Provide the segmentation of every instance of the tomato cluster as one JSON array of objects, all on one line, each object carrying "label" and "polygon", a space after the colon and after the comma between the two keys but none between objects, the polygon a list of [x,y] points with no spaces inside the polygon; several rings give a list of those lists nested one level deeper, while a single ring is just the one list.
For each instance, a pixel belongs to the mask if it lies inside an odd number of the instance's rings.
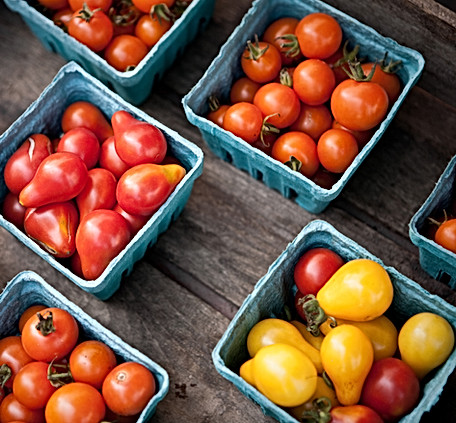
[{"label": "tomato cluster", "polygon": [[59,27],[93,51],[101,55],[112,67],[121,72],[131,71],[137,66],[150,50],[172,26],[193,0],[69,0],[38,0],[40,5],[45,8],[43,12],[47,14]]},{"label": "tomato cluster", "polygon": [[232,84],[228,101],[222,102],[214,97],[210,98],[208,119],[279,161],[299,172],[324,188],[329,189],[350,165],[359,152],[370,139],[401,92],[401,82],[396,73],[400,62],[386,61],[386,56],[377,62],[367,61],[363,63],[358,57],[359,45],[350,52],[342,30],[336,19],[326,13],[312,13],[300,19],[286,17],[273,21],[266,29],[262,37],[249,40],[240,58],[240,62],[244,75]]},{"label": "tomato cluster", "polygon": [[167,154],[167,141],[162,131],[154,125],[137,119],[124,110],[113,113],[110,123],[97,106],[85,101],[78,101],[66,107],[61,120],[62,135],[52,140],[45,134],[32,134],[8,160],[4,172],[5,183],[10,192],[6,196],[2,206],[4,217],[22,230],[45,250],[56,258],[67,261],[74,273],[88,280],[95,280],[164,202],[187,172],[177,159]]},{"label": "tomato cluster", "polygon": [[240,376],[276,404],[284,408],[300,421],[316,422],[329,421],[336,423],[377,423],[397,421],[415,407],[420,398],[420,382],[433,370],[445,362],[454,348],[454,332],[447,320],[437,314],[424,312],[413,315],[402,324],[396,324],[385,314],[393,301],[393,286],[387,271],[378,263],[369,259],[356,259],[345,262],[338,254],[326,247],[308,249],[299,259],[294,268],[296,317],[289,321],[278,318],[267,318],[255,324],[247,336],[247,347],[250,357],[240,368]]},{"label": "tomato cluster", "polygon": [[138,415],[156,393],[156,382],[153,373],[143,365],[135,361],[122,362],[108,345],[98,340],[82,339],[78,322],[69,312],[57,307],[47,307],[43,305],[35,305],[30,307],[21,315],[18,326],[20,334],[5,337],[0,340],[0,423],[17,421],[33,423],[60,423],[64,422],[97,423],[104,421],[136,421]]}]

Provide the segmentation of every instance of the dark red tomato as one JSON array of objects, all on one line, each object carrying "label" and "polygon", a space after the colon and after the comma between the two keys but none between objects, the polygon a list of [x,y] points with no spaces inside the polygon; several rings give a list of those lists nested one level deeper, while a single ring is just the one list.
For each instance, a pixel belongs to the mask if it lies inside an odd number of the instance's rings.
[{"label": "dark red tomato", "polygon": [[167,141],[162,131],[157,127],[147,122],[141,121],[135,118],[129,113],[125,111],[119,111],[114,113],[111,119],[115,138],[115,148],[120,158],[130,166],[148,163],[161,163],[165,156],[167,151]]},{"label": "dark red tomato", "polygon": [[79,254],[76,249],[74,254],[70,257],[70,267],[73,273],[82,278],[84,278],[83,272],[82,271],[82,267]]},{"label": "dark red tomato", "polygon": [[176,0],[133,0],[133,4],[141,11],[144,13],[149,14],[154,6],[156,6],[160,4],[163,4],[170,8],[174,5],[175,1]]},{"label": "dark red tomato", "polygon": [[116,203],[116,191],[117,181],[115,176],[108,170],[101,168],[93,168],[88,173],[88,180],[84,188],[76,198],[76,201],[81,219],[90,212],[97,209],[112,209]]},{"label": "dark red tomato", "polygon": [[271,44],[265,42],[259,41],[252,42],[248,40],[247,46],[241,57],[241,67],[248,78],[259,83],[264,83],[269,82],[275,79],[279,73],[281,68],[281,57],[279,51]]},{"label": "dark red tomato", "polygon": [[330,413],[331,417],[331,423],[383,423],[382,418],[375,411],[370,408],[366,406],[357,404],[358,405],[342,406],[337,406],[331,409]]},{"label": "dark red tomato", "polygon": [[17,421],[29,423],[45,423],[44,409],[34,410],[29,409],[20,403],[15,397],[13,393],[8,394],[0,404],[0,422],[4,423]]},{"label": "dark red tomato", "polygon": [[267,116],[267,122],[280,129],[286,128],[295,122],[299,114],[301,104],[297,95],[293,89],[285,85],[276,82],[272,82],[262,86],[256,93],[254,99],[253,104],[257,106],[261,111],[265,119]]},{"label": "dark red tomato", "polygon": [[75,236],[79,221],[79,215],[76,207],[72,201],[58,202],[34,208],[28,208],[25,215],[24,224],[25,233],[31,238],[37,242],[40,247],[55,257],[62,258],[70,257],[75,252]]},{"label": "dark red tomato", "polygon": [[260,138],[252,144],[251,145],[256,148],[268,155],[271,156],[273,146],[279,135],[273,132],[267,132],[263,134],[263,138],[262,139]]},{"label": "dark red tomato", "polygon": [[131,1],[127,0],[128,1],[115,1],[109,11],[108,14],[113,24],[114,30],[114,36],[123,34],[127,34],[134,35],[135,26],[142,13],[135,7]]},{"label": "dark red tomato", "polygon": [[262,130],[263,122],[263,116],[260,109],[256,106],[250,103],[244,102],[240,102],[229,107],[225,113],[223,123],[223,128],[228,131],[241,138],[248,143],[251,144],[259,138]]},{"label": "dark red tomato", "polygon": [[366,131],[371,129],[378,125],[385,117],[387,113],[389,102],[387,93],[380,85],[372,82],[360,82],[350,79],[340,83],[334,90],[331,97],[331,110],[334,117],[340,124],[351,130],[362,131]]},{"label": "dark red tomato", "polygon": [[141,364],[134,362],[125,362],[114,368],[107,376],[103,383],[102,394],[108,408],[118,415],[125,416],[130,416],[141,412],[156,392],[156,385],[154,377],[151,371]]},{"label": "dark red tomato", "polygon": [[48,371],[49,363],[38,361],[34,361],[24,366],[17,374],[14,380],[13,387],[13,392],[17,400],[23,405],[31,410],[44,409],[48,400],[55,391],[56,391],[57,387],[53,386],[48,379]]},{"label": "dark red tomato", "polygon": [[295,33],[298,40],[301,51],[304,56],[308,58],[324,59],[329,57],[337,51],[341,44],[342,38],[342,30],[338,22],[330,15],[323,13],[312,13],[301,19],[296,28]]},{"label": "dark red tomato", "polygon": [[46,423],[93,423],[102,421],[105,414],[106,408],[101,395],[94,387],[84,383],[74,382],[61,387],[52,395],[47,404],[45,410]]},{"label": "dark red tomato", "polygon": [[55,202],[62,202],[70,200],[77,196],[83,190],[88,178],[88,173],[86,165],[80,157],[73,153],[67,152],[57,152],[45,158],[39,166],[33,178],[24,188],[19,195],[19,200],[22,205],[26,207],[38,207]]},{"label": "dark red tomato", "polygon": [[131,167],[121,159],[118,154],[115,148],[115,137],[113,136],[105,140],[101,146],[99,161],[99,166],[110,171],[118,180],[126,170]]},{"label": "dark red tomato", "polygon": [[434,241],[438,244],[447,249],[455,253],[456,253],[456,219],[449,219],[441,223],[436,232],[434,237]]},{"label": "dark red tomato", "polygon": [[373,129],[365,131],[360,131],[350,130],[342,125],[338,122],[334,120],[331,127],[334,129],[341,129],[345,130],[349,132],[354,136],[357,141],[359,150],[361,150],[370,140],[374,134],[375,133],[375,129]]},{"label": "dark red tomato", "polygon": [[75,12],[83,8],[84,3],[85,3],[89,6],[91,10],[94,10],[99,8],[101,9],[106,13],[108,12],[111,6],[113,1],[111,0],[68,0],[68,2],[72,10]]},{"label": "dark red tomato", "polygon": [[253,103],[253,99],[256,93],[261,86],[261,84],[250,79],[246,77],[241,77],[233,83],[230,92],[230,100],[232,104],[242,102],[246,102]]},{"label": "dark red tomato", "polygon": [[68,7],[68,0],[40,0],[39,3],[41,5],[48,9],[53,10],[58,10],[63,8]]},{"label": "dark red tomato", "polygon": [[281,38],[284,36],[294,35],[296,27],[299,21],[298,19],[291,17],[283,17],[285,18],[280,18],[271,23],[266,29],[262,37],[263,41],[267,42],[275,46],[280,53],[283,66],[289,66],[303,59],[297,43],[293,44],[293,39],[289,37]]},{"label": "dark red tomato", "polygon": [[143,15],[138,21],[135,27],[135,34],[149,49],[153,47],[172,26],[172,22],[170,19],[166,19],[162,17],[159,17],[155,14],[151,15]]},{"label": "dark red tomato", "polygon": [[54,24],[58,26],[66,32],[68,32],[68,24],[71,19],[73,14],[73,10],[69,7],[65,7],[65,8],[57,10],[54,14],[52,18]]},{"label": "dark red tomato", "polygon": [[306,104],[301,104],[301,109],[297,119],[290,127],[290,130],[303,132],[309,135],[316,141],[318,141],[319,137],[327,130],[331,128],[332,122],[333,120],[330,112],[326,105],[311,106]]},{"label": "dark red tomato", "polygon": [[56,149],[57,152],[71,152],[79,156],[83,160],[86,165],[87,169],[93,168],[98,162],[100,151],[100,144],[96,135],[91,130],[81,127],[79,128],[75,128],[70,130],[63,135]]},{"label": "dark red tomato", "polygon": [[122,209],[131,214],[149,216],[157,210],[167,199],[171,193],[186,174],[185,170],[182,166],[173,164],[166,165],[142,164],[133,167],[125,172],[119,180],[117,186],[116,195],[117,201]]},{"label": "dark red tomato", "polygon": [[321,166],[312,178],[312,181],[318,185],[319,186],[325,189],[331,189],[333,185],[337,182],[338,178],[334,173],[328,171],[322,167]]},{"label": "dark red tomato", "polygon": [[[11,370],[11,375],[4,385],[4,386],[11,389],[15,376],[21,368],[33,360],[32,356],[29,356],[23,347],[20,336],[8,336],[0,339],[0,366],[6,364]],[[0,381],[3,383],[3,380]]]},{"label": "dark red tomato", "polygon": [[118,255],[126,246],[130,240],[130,230],[127,221],[118,213],[112,210],[105,210],[99,209],[88,213],[81,221],[76,234],[76,246],[81,262],[81,270],[86,280],[94,280],[100,276],[114,257]]},{"label": "dark red tomato", "polygon": [[10,192],[5,196],[2,207],[2,213],[4,218],[21,230],[23,230],[23,226],[26,208],[19,203],[19,199],[17,195]]},{"label": "dark red tomato", "polygon": [[14,152],[5,165],[4,174],[5,183],[8,189],[13,193],[18,195],[23,188],[29,183],[35,174],[38,167],[45,158],[52,154],[52,145],[50,140],[46,135],[40,134],[33,134]]},{"label": "dark red tomato", "polygon": [[207,115],[207,119],[219,126],[223,128],[223,122],[226,111],[230,108],[230,105],[222,104],[224,105],[220,105],[215,109],[210,111]]},{"label": "dark red tomato", "polygon": [[122,209],[120,205],[116,204],[113,210],[117,212],[123,216],[127,221],[130,227],[131,237],[133,237],[147,222],[150,219],[151,215],[141,216],[143,215],[136,215],[129,213]]},{"label": "dark red tomato", "polygon": [[311,177],[316,173],[320,165],[318,158],[316,144],[310,136],[301,132],[293,131],[281,135],[275,142],[272,149],[272,157],[290,167],[294,170],[300,171],[304,176]]},{"label": "dark red tomato", "polygon": [[69,105],[65,110],[62,116],[61,123],[63,132],[67,132],[73,128],[82,127],[89,129],[97,136],[100,142],[102,142],[114,134],[111,125],[102,112],[98,107],[91,103],[86,101],[78,101]]},{"label": "dark red tomato", "polygon": [[33,359],[50,363],[53,360],[58,360],[68,355],[74,347],[78,339],[79,331],[78,324],[73,316],[65,310],[55,307],[51,307],[43,310],[30,318],[24,326],[22,333],[22,342],[24,349]]},{"label": "dark red tomato", "polygon": [[29,307],[21,314],[18,325],[19,332],[22,332],[22,330],[25,324],[29,318],[33,316],[38,312],[39,312],[44,309],[47,308],[46,306],[41,304],[36,304],[38,305],[33,305]]},{"label": "dark red tomato", "polygon": [[146,44],[141,39],[134,35],[126,34],[122,34],[114,37],[110,43],[109,43],[104,52],[104,57],[107,62],[118,71],[124,72],[133,70],[147,54],[149,50]]},{"label": "dark red tomato", "polygon": [[354,136],[349,132],[339,129],[329,129],[328,131],[324,132],[318,141],[317,146],[318,157],[322,166],[329,171],[335,173],[343,173],[350,165],[359,152],[358,148],[358,144]]},{"label": "dark red tomato", "polygon": [[333,71],[327,63],[317,59],[310,59],[302,62],[295,68],[293,75],[293,87],[301,101],[306,104],[314,106],[323,104],[330,99],[335,86],[335,77]]},{"label": "dark red tomato", "polygon": [[412,410],[418,402],[420,394],[420,385],[417,377],[409,365],[397,358],[391,357],[375,361],[364,383],[360,402],[365,405],[373,409],[386,421],[396,421],[403,416]]},{"label": "dark red tomato", "polygon": [[298,260],[294,269],[294,280],[298,290],[304,294],[311,294],[316,295],[321,288],[340,267],[344,264],[344,260],[335,252],[327,248],[317,247],[306,251]]},{"label": "dark red tomato", "polygon": [[88,384],[97,389],[101,389],[104,380],[107,375],[117,364],[117,360],[115,355],[111,348],[102,342],[95,340],[88,340],[77,345],[72,352],[69,359],[69,364],[71,373],[75,382],[83,382]]},{"label": "dark red tomato", "polygon": [[[401,82],[397,74],[385,71],[379,64],[377,64],[373,75],[371,81],[377,83],[383,87],[387,93],[389,100],[389,105],[392,106],[399,96],[401,91]],[[363,63],[361,66],[363,71],[366,76],[370,74],[375,64],[371,62],[367,63]]]},{"label": "dark red tomato", "polygon": [[75,12],[68,24],[68,33],[80,42],[85,45],[94,52],[99,52],[105,49],[110,42],[113,36],[113,26],[111,21],[107,15],[100,9],[92,9],[85,4],[83,8]]}]

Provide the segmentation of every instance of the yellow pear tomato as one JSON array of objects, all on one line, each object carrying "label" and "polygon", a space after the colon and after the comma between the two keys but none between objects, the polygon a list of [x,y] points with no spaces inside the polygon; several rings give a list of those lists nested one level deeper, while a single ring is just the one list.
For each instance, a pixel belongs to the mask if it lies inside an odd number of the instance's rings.
[{"label": "yellow pear tomato", "polygon": [[255,384],[253,372],[253,368],[252,363],[253,365],[253,359],[249,359],[241,365],[239,372],[240,375],[246,382],[255,387]]},{"label": "yellow pear tomato", "polygon": [[393,296],[393,286],[389,276],[385,269],[378,263],[369,259],[355,259],[346,263],[336,271],[326,284],[321,288],[316,297],[320,305],[327,315],[334,317],[355,321],[364,321],[371,320],[381,315],[388,309],[392,302]]},{"label": "yellow pear tomato", "polygon": [[364,382],[372,366],[374,354],[372,344],[368,337],[358,328],[352,325],[344,324],[331,330],[325,337],[322,344],[320,352],[324,369],[334,385],[337,397],[339,401],[342,405],[352,405],[358,403]]}]

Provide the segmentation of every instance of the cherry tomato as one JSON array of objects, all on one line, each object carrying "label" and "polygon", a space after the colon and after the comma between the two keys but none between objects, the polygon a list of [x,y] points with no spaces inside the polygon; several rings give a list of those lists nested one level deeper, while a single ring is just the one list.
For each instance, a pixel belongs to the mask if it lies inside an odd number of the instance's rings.
[{"label": "cherry tomato", "polygon": [[153,47],[170,28],[171,28],[172,24],[171,20],[159,17],[155,14],[151,15],[143,15],[138,21],[135,27],[135,35],[144,42],[144,43],[149,49]]},{"label": "cherry tomato", "polygon": [[115,137],[113,136],[105,140],[101,146],[99,161],[99,166],[110,171],[118,180],[126,170],[131,167],[121,159],[118,154],[115,148]]},{"label": "cherry tomato", "polygon": [[23,230],[23,226],[26,208],[20,204],[19,199],[17,195],[10,192],[8,192],[4,199],[2,206],[2,213],[4,218],[21,230]]},{"label": "cherry tomato", "polygon": [[354,136],[350,133],[341,129],[330,129],[322,134],[317,144],[317,151],[320,162],[324,168],[333,173],[343,173],[350,165],[358,154],[358,144]]},{"label": "cherry tomato", "polygon": [[27,208],[24,221],[24,229],[27,235],[38,243],[38,245],[50,254],[56,257],[63,258],[71,257],[75,250],[75,236],[77,227],[79,223],[79,216],[78,211],[74,203],[70,201],[58,202],[49,204],[35,208]]},{"label": "cherry tomato", "polygon": [[114,353],[111,348],[102,342],[95,340],[88,340],[77,345],[71,353],[69,360],[69,364],[71,373],[75,382],[83,382],[88,384],[97,389],[101,389],[104,380],[107,375],[117,364],[117,360]]},{"label": "cherry tomato", "polygon": [[240,102],[231,106],[226,110],[223,121],[223,128],[228,131],[241,138],[248,143],[251,144],[259,138],[262,130],[263,122],[263,117],[260,109],[253,104],[245,102]]},{"label": "cherry tomato", "polygon": [[56,151],[59,152],[71,152],[76,154],[83,160],[88,170],[92,168],[98,163],[100,148],[100,144],[97,137],[93,132],[86,128],[80,127],[82,128],[75,128],[70,130],[63,135],[58,144]]},{"label": "cherry tomato", "polygon": [[91,103],[86,101],[77,101],[67,106],[63,114],[61,120],[61,124],[63,132],[67,132],[73,128],[82,127],[89,129],[97,136],[100,142],[102,142],[114,134],[111,126],[101,110],[98,107]]},{"label": "cherry tomato", "polygon": [[221,127],[223,127],[223,122],[226,111],[230,108],[230,105],[222,104],[224,105],[219,105],[215,110],[211,110],[207,115],[207,119]]},{"label": "cherry tomato", "polygon": [[14,380],[13,387],[13,392],[17,400],[26,407],[32,410],[44,409],[48,400],[57,389],[57,387],[53,386],[48,379],[48,371],[49,363],[38,361],[34,361],[24,366],[17,374]]},{"label": "cherry tomato", "polygon": [[456,219],[449,219],[442,222],[435,233],[434,237],[434,241],[438,244],[450,251],[456,254]]},{"label": "cherry tomato", "polygon": [[[392,106],[394,102],[398,99],[401,91],[401,81],[396,73],[388,72],[383,69],[381,65],[377,64],[374,71],[371,81],[377,83],[382,86],[385,90],[388,96],[389,100],[389,105]],[[372,62],[367,63],[363,63],[361,66],[363,71],[366,76],[371,72],[375,64]]]},{"label": "cherry tomato", "polygon": [[280,129],[290,126],[298,117],[300,110],[300,102],[298,97],[293,89],[285,85],[275,82],[271,82],[259,88],[254,97],[253,104],[257,106],[261,111],[264,117],[268,117],[267,122]]},{"label": "cherry tomato", "polygon": [[361,399],[361,403],[373,409],[386,421],[395,421],[397,420],[412,410],[418,402],[420,394],[420,386],[418,378],[410,367],[404,362],[397,358],[389,357],[380,360],[374,363],[364,383]]},{"label": "cherry tomato", "polygon": [[246,77],[241,77],[233,83],[231,87],[230,94],[230,100],[232,104],[242,102],[246,102],[253,103],[253,99],[256,93],[261,86],[261,84],[250,79]]},{"label": "cherry tomato", "polygon": [[330,111],[326,105],[322,105],[312,106],[302,103],[300,112],[295,122],[290,126],[290,130],[303,132],[309,135],[317,142],[319,138],[326,130],[330,129],[333,121]]},{"label": "cherry tomato", "polygon": [[[18,373],[21,368],[33,360],[33,358],[27,354],[22,344],[20,336],[8,336],[0,339],[0,365],[6,364],[11,369],[11,375],[4,385],[4,386],[11,389],[16,374]],[[2,384],[5,380],[1,380]]]},{"label": "cherry tomato", "polygon": [[281,162],[293,168],[296,166],[295,170],[299,170],[304,176],[311,177],[315,174],[319,167],[319,163],[316,144],[310,136],[301,132],[293,131],[281,135],[275,142],[272,149],[272,157]]},{"label": "cherry tomato", "polygon": [[275,79],[279,73],[281,68],[281,57],[279,51],[271,44],[261,41],[256,40],[253,44],[251,41],[247,41],[247,46],[241,57],[241,66],[247,77],[256,82],[261,83],[269,82]]},{"label": "cherry tomato", "polygon": [[321,288],[330,278],[344,263],[342,257],[330,249],[322,247],[317,247],[306,251],[298,260],[294,268],[294,281],[299,291],[304,294],[311,294],[316,295]]},{"label": "cherry tomato", "polygon": [[156,384],[152,372],[143,365],[135,362],[125,362],[115,367],[106,377],[103,383],[102,390],[102,394],[108,408],[118,415],[125,416],[130,416],[141,412],[156,392]]},{"label": "cherry tomato", "polygon": [[5,165],[4,174],[5,183],[10,192],[18,195],[23,188],[29,183],[35,174],[37,169],[41,163],[46,157],[50,156],[53,150],[50,139],[46,135],[40,134],[33,134],[14,152]]},{"label": "cherry tomato", "polygon": [[68,2],[72,10],[75,12],[82,9],[85,2],[87,5],[92,10],[94,10],[100,8],[106,13],[108,12],[111,6],[113,1],[111,0],[68,0]]},{"label": "cherry tomato", "polygon": [[335,86],[335,79],[333,71],[328,64],[318,59],[309,59],[300,63],[296,68],[293,74],[293,87],[301,101],[309,105],[315,106],[323,104],[330,99]]},{"label": "cherry tomato", "polygon": [[45,411],[46,423],[97,423],[103,420],[105,414],[106,408],[101,395],[94,387],[84,383],[74,382],[63,386],[56,391],[50,398],[46,406]]},{"label": "cherry tomato", "polygon": [[337,51],[342,41],[342,30],[336,19],[329,15],[324,13],[311,13],[301,19],[296,28],[295,33],[298,40],[301,51],[304,56],[308,58],[324,59],[329,57]]},{"label": "cherry tomato", "polygon": [[68,33],[80,42],[85,45],[94,52],[99,52],[106,48],[113,36],[113,26],[111,21],[107,15],[102,10],[96,9],[92,9],[84,3],[84,7],[74,13],[72,18],[68,24]]},{"label": "cherry tomato", "polygon": [[79,329],[78,324],[73,316],[65,310],[55,307],[51,307],[43,310],[36,315],[31,317],[24,326],[22,333],[22,344],[26,352],[34,359],[38,361],[50,362],[53,360],[58,360],[69,354],[76,344],[79,334]]},{"label": "cherry tomato", "polygon": [[29,409],[20,403],[15,397],[13,393],[9,393],[0,404],[0,422],[3,423],[18,421],[30,423],[45,423],[44,411],[43,409],[33,410]]},{"label": "cherry tomato", "polygon": [[340,83],[334,90],[331,97],[331,110],[335,119],[342,125],[351,130],[362,131],[366,131],[371,129],[378,125],[385,117],[389,106],[388,96],[385,90],[378,84],[371,82],[360,82],[350,79]]},{"label": "cherry tomato", "polygon": [[148,14],[154,6],[161,4],[165,4],[168,8],[170,8],[174,5],[175,1],[176,0],[133,0],[133,4],[141,11],[144,13]]},{"label": "cherry tomato", "polygon": [[337,406],[333,408],[330,412],[331,418],[331,423],[383,423],[382,418],[372,409],[364,405],[356,404],[357,405],[343,406]]},{"label": "cherry tomato", "polygon": [[27,320],[38,312],[48,307],[45,307],[47,306],[40,304],[36,304],[38,305],[33,305],[27,308],[21,315],[19,320],[18,325],[19,332],[22,332],[22,330]]},{"label": "cherry tomato", "polygon": [[110,43],[107,46],[104,52],[104,57],[107,62],[117,70],[123,72],[133,70],[147,54],[149,50],[146,44],[141,39],[136,36],[128,34],[122,34],[114,37]]}]

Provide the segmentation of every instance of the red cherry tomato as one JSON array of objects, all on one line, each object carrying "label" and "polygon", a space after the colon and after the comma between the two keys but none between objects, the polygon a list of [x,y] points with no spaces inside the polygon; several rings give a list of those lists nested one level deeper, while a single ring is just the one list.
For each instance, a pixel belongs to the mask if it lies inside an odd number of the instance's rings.
[{"label": "red cherry tomato", "polygon": [[329,248],[317,247],[309,250],[302,254],[295,266],[294,271],[294,281],[299,291],[304,294],[311,294],[316,295],[320,289],[330,278],[344,263],[343,258]]},{"label": "red cherry tomato", "polygon": [[357,404],[358,405],[344,406],[337,406],[333,408],[330,412],[331,418],[331,423],[383,423],[382,419],[375,411],[368,407],[363,405]]},{"label": "red cherry tomato", "polygon": [[358,148],[358,144],[354,136],[350,133],[341,129],[330,129],[322,134],[317,144],[317,151],[320,162],[324,168],[333,173],[343,173],[350,165],[359,152]]},{"label": "red cherry tomato", "polygon": [[261,86],[261,84],[250,79],[246,77],[241,77],[233,83],[231,87],[230,94],[230,100],[232,104],[242,102],[246,102],[253,103],[253,99],[256,93]]},{"label": "red cherry tomato", "polygon": [[434,241],[438,244],[452,252],[456,254],[456,219],[449,219],[442,222],[435,233],[434,237]]},{"label": "red cherry tomato", "polygon": [[247,77],[256,82],[261,83],[269,82],[275,79],[279,73],[281,68],[281,57],[279,51],[271,44],[261,41],[255,41],[254,43],[248,41],[247,46],[241,57],[241,66]]},{"label": "red cherry tomato", "polygon": [[109,409],[122,416],[130,416],[141,412],[156,392],[156,385],[154,377],[151,371],[141,364],[133,362],[127,362],[119,365],[112,370],[106,377],[103,383],[102,392],[103,397]]},{"label": "red cherry tomato", "polygon": [[[394,102],[398,99],[401,91],[401,81],[396,73],[387,72],[383,70],[381,66],[377,64],[373,75],[371,81],[377,83],[383,87],[387,93],[389,100],[389,105],[392,106]],[[375,64],[371,62],[367,63],[363,63],[361,66],[363,71],[366,76],[370,74]]]},{"label": "red cherry tomato", "polygon": [[73,316],[65,310],[55,307],[51,307],[43,310],[36,315],[31,317],[24,326],[22,333],[22,342],[24,349],[33,359],[50,363],[53,360],[58,360],[69,354],[76,344],[79,334],[79,329],[78,324]]},{"label": "red cherry tomato", "polygon": [[171,27],[172,25],[172,21],[157,16],[154,14],[152,15],[143,15],[138,21],[135,27],[135,34],[149,49],[152,48]]},{"label": "red cherry tomato", "polygon": [[15,397],[13,393],[8,394],[0,404],[0,422],[4,423],[17,421],[21,422],[34,423],[45,423],[44,411],[43,409],[33,410],[30,409],[21,404]]},{"label": "red cherry tomato", "polygon": [[63,135],[58,144],[56,151],[59,152],[71,152],[79,156],[83,160],[86,165],[87,169],[94,168],[98,161],[100,152],[100,144],[96,135],[90,130],[86,128],[80,127],[69,130]]},{"label": "red cherry tomato", "polygon": [[359,150],[361,150],[370,140],[376,131],[373,129],[365,131],[359,131],[351,130],[345,127],[338,122],[334,120],[332,123],[331,127],[334,129],[341,129],[345,130],[349,132],[354,136],[357,141]]},{"label": "red cherry tomato", "polygon": [[113,136],[105,140],[101,146],[99,161],[99,166],[110,171],[118,180],[126,170],[131,167],[121,159],[118,154],[115,148],[115,137]]},{"label": "red cherry tomato", "polygon": [[228,105],[224,104],[222,105],[217,105],[215,109],[210,111],[207,115],[207,119],[221,127],[223,127],[223,122],[226,111],[231,107]]},{"label": "red cherry tomato", "polygon": [[104,58],[110,65],[119,71],[123,72],[133,70],[147,54],[149,50],[146,44],[141,39],[136,36],[128,34],[122,34],[114,37],[110,43],[107,46],[104,52]]},{"label": "red cherry tomato", "polygon": [[241,138],[250,144],[256,141],[260,136],[263,124],[263,117],[260,109],[256,106],[250,103],[244,102],[240,102],[231,106],[226,110],[223,121],[223,128],[228,131]]},{"label": "red cherry tomato", "polygon": [[[20,336],[8,336],[0,339],[0,366],[6,364],[11,370],[11,375],[4,385],[4,386],[11,389],[16,374],[18,373],[20,369],[33,360],[33,358],[27,354],[22,344]],[[0,382],[3,383],[3,379]]]},{"label": "red cherry tomato", "polygon": [[2,213],[4,218],[21,230],[23,230],[23,226],[26,208],[20,204],[18,196],[10,192],[5,196],[2,206]]},{"label": "red cherry tomato", "polygon": [[301,104],[301,109],[297,119],[290,127],[290,130],[303,132],[311,136],[317,142],[319,138],[326,130],[330,129],[333,121],[330,111],[326,105],[311,106],[306,104]]}]

